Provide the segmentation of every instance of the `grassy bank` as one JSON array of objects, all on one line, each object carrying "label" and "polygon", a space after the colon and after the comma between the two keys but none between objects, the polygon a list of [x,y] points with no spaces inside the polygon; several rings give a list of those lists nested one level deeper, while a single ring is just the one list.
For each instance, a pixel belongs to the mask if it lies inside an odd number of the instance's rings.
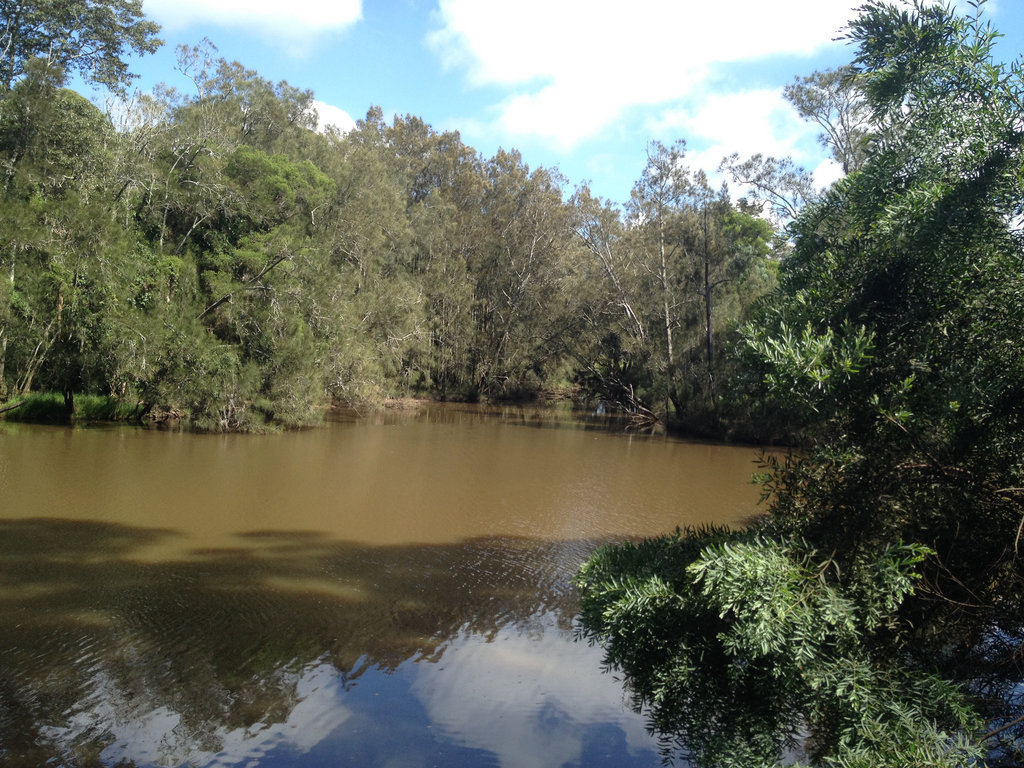
[{"label": "grassy bank", "polygon": [[129,406],[109,396],[99,395],[75,395],[73,413],[69,416],[66,410],[63,394],[51,393],[32,393],[19,398],[15,398],[0,407],[0,409],[7,408],[0,417],[9,421],[29,423],[57,424],[99,422],[107,421],[126,422],[138,421],[139,415],[138,408]]}]

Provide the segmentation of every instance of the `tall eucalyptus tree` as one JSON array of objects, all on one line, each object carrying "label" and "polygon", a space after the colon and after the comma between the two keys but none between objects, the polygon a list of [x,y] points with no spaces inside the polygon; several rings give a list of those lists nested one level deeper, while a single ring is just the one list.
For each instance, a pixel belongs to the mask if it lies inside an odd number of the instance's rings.
[{"label": "tall eucalyptus tree", "polygon": [[160,26],[145,18],[141,0],[0,0],[0,92],[10,90],[16,81],[24,76],[29,61],[38,58],[50,69],[79,74],[86,80],[122,91],[135,77],[129,70],[127,60],[129,54],[153,53],[162,43],[157,37]]}]

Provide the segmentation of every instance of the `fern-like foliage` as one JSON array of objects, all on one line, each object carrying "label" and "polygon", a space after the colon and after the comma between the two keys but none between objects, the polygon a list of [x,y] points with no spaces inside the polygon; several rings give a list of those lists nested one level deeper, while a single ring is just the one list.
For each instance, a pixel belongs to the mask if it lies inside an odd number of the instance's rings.
[{"label": "fern-like foliage", "polygon": [[919,545],[893,545],[842,574],[833,559],[821,556],[804,543],[718,528],[679,530],[665,537],[603,549],[584,565],[577,579],[582,608],[582,636],[605,647],[607,665],[627,674],[636,706],[648,710],[652,728],[662,736],[666,759],[681,753],[700,766],[774,766],[785,762],[843,766],[965,765],[980,757],[979,748],[957,734],[969,733],[980,725],[962,693],[936,675],[899,665],[901,637],[895,617],[917,578],[915,569],[930,552]]}]

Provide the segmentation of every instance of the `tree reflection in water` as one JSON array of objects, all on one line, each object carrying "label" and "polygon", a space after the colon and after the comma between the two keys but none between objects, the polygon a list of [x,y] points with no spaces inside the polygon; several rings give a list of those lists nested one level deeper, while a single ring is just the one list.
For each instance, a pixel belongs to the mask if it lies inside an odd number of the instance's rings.
[{"label": "tree reflection in water", "polygon": [[599,651],[571,643],[576,604],[570,585],[573,573],[594,542],[549,542],[495,537],[448,545],[382,547],[341,543],[314,533],[254,533],[238,537],[236,548],[193,552],[188,561],[152,563],[133,560],[133,554],[175,532],[107,524],[37,519],[0,522],[0,755],[5,766],[379,764],[394,760],[423,765],[657,765],[657,750],[641,721],[618,706],[613,681],[599,677]]}]

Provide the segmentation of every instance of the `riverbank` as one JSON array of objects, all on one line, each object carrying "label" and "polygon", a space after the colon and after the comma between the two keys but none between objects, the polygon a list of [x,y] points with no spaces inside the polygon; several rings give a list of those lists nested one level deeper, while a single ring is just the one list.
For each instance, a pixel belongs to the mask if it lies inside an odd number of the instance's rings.
[{"label": "riverbank", "polygon": [[62,394],[54,392],[37,392],[14,398],[0,406],[0,421],[48,425],[78,425],[123,424],[162,430],[179,430],[202,433],[240,433],[261,434],[314,428],[327,422],[354,418],[363,419],[375,413],[386,419],[388,414],[406,414],[420,412],[443,403],[462,403],[468,406],[481,406],[495,414],[507,407],[533,406],[540,411],[558,410],[565,407],[585,413],[601,422],[605,428],[648,434],[658,434],[739,445],[786,445],[789,441],[779,433],[757,429],[758,425],[722,420],[712,427],[690,421],[650,419],[626,412],[601,401],[594,401],[582,396],[577,389],[561,389],[540,391],[536,397],[486,401],[454,400],[423,396],[390,396],[377,401],[356,403],[340,402],[325,404],[300,421],[278,421],[271,417],[252,418],[241,424],[229,425],[193,419],[186,411],[148,408],[141,404],[130,405],[108,395],[75,395],[70,414]]},{"label": "riverbank", "polygon": [[[249,420],[243,424],[226,425],[193,419],[186,411],[146,407],[142,404],[130,405],[110,395],[76,395],[69,407],[62,394],[54,392],[32,392],[0,404],[0,420],[30,424],[65,425],[107,423],[133,424],[145,427],[203,432],[263,433],[308,428],[331,420],[331,413],[344,413],[362,417],[375,412],[414,412],[442,402],[460,402],[479,405],[479,401],[455,401],[423,396],[391,396],[375,401],[329,403],[310,411],[308,418],[301,420],[277,421],[270,415]],[[519,399],[493,402],[496,406],[534,403],[541,407],[552,407],[558,403],[575,402],[574,391],[547,391],[530,400]]]},{"label": "riverbank", "polygon": [[138,422],[141,416],[140,408],[129,406],[113,397],[100,395],[77,395],[73,400],[70,410],[61,393],[49,392],[47,393],[32,393],[14,398],[0,406],[0,419],[25,423],[56,424],[103,422]]}]

